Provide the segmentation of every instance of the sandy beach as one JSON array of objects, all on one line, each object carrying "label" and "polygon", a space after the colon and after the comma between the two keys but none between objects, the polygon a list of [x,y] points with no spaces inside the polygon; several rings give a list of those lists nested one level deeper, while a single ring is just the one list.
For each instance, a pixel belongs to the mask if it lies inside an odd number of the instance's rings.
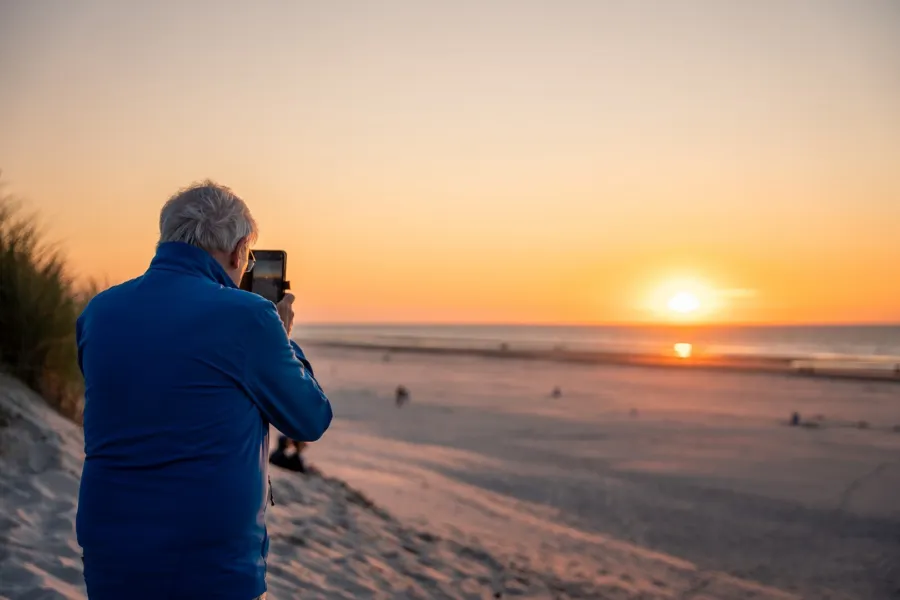
[{"label": "sandy beach", "polygon": [[[331,396],[338,418],[326,437],[309,449],[309,460],[326,475],[303,477],[273,469],[275,504],[267,515],[272,543],[269,565],[269,598],[489,598],[493,597],[702,599],[781,598],[888,599],[900,591],[900,431],[900,387],[890,383],[819,380],[770,375],[609,366],[562,365],[535,361],[493,361],[462,357],[393,356],[386,362],[382,353],[310,347],[319,377]],[[48,409],[29,392],[6,379],[0,399],[4,421],[0,431],[0,504],[3,520],[0,554],[0,597],[38,599],[85,598],[73,524],[82,453],[81,430]],[[394,408],[393,390],[400,383],[410,388],[412,402],[401,409]],[[817,427],[787,427],[787,417],[795,410]],[[549,397],[554,385],[562,388],[560,398]]]},{"label": "sandy beach", "polygon": [[[393,355],[387,363],[382,354],[321,349],[313,351],[341,418],[329,436],[310,453],[323,468],[357,486],[399,517],[433,531],[465,534],[497,553],[542,566],[560,577],[608,573],[646,583],[649,571],[636,557],[682,561],[703,573],[723,574],[808,598],[892,598],[900,591],[900,431],[900,388],[891,383],[822,380],[773,375],[630,367],[563,365],[533,361],[494,361],[475,358]],[[393,407],[392,388],[401,382],[411,390],[413,402],[399,411]],[[814,425],[807,428],[786,426],[793,410]],[[737,592],[707,592],[710,598],[731,597]],[[629,587],[635,596],[649,592],[636,583]],[[562,398],[549,397],[554,386],[561,386]]]}]

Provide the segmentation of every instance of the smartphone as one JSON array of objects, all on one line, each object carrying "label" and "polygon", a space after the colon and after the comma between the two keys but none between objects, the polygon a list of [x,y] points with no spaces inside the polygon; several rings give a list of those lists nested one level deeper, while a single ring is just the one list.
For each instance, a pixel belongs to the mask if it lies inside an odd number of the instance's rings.
[{"label": "smartphone", "polygon": [[285,292],[289,287],[286,277],[286,252],[279,250],[253,250],[252,254],[256,261],[252,270],[244,274],[240,284],[241,289],[261,295],[274,303],[278,303],[284,296]]}]

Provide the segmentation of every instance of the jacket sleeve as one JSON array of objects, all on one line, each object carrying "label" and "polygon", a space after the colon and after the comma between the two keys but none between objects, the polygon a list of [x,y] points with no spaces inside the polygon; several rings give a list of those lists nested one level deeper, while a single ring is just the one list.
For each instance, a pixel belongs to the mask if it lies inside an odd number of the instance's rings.
[{"label": "jacket sleeve", "polygon": [[333,415],[330,403],[315,378],[309,363],[296,343],[289,341],[283,325],[272,304],[261,304],[254,307],[251,334],[246,337],[248,343],[244,374],[244,382],[253,400],[265,418],[282,433],[297,441],[314,441],[319,439],[330,425]]}]

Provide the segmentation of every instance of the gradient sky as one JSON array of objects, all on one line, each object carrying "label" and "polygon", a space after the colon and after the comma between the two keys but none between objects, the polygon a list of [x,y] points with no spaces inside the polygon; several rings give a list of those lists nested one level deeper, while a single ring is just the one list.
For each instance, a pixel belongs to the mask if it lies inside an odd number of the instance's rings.
[{"label": "gradient sky", "polygon": [[694,290],[704,301],[704,320],[751,322],[900,322],[900,3],[892,1],[627,2],[571,1],[198,2],[0,1],[0,165],[7,188],[41,211],[49,233],[69,251],[76,273],[118,282],[143,272],[155,248],[158,211],[168,196],[191,181],[212,177],[245,197],[263,229],[259,247],[286,248],[301,320],[314,321],[380,321],[598,323],[665,320],[664,300],[682,289]]}]

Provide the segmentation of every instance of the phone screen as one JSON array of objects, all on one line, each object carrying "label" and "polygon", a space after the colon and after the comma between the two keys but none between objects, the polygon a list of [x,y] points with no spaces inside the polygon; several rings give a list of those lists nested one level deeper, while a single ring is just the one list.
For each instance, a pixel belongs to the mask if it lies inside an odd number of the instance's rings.
[{"label": "phone screen", "polygon": [[275,303],[279,302],[283,297],[285,288],[286,253],[282,251],[275,251],[259,250],[253,252],[256,263],[252,270],[244,275],[240,288],[260,295]]}]

